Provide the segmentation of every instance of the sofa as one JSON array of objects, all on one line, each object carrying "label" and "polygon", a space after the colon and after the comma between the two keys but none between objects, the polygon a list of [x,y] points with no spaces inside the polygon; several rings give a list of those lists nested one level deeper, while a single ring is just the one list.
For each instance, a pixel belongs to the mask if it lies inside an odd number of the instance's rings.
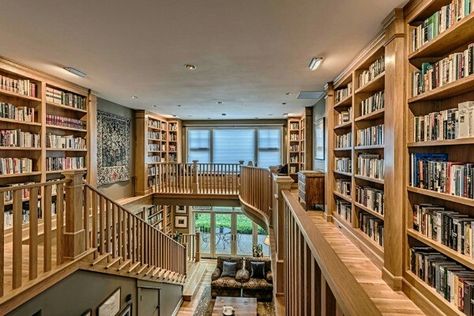
[{"label": "sofa", "polygon": [[[223,256],[217,258],[217,265],[211,277],[211,294],[214,299],[217,296],[237,296],[254,297],[261,301],[271,301],[273,297],[273,281],[271,267],[271,262],[269,258],[251,258],[229,257],[221,257]],[[251,262],[263,262],[265,268],[264,274],[264,278],[256,278],[251,276]],[[235,268],[235,276],[222,276],[224,267],[223,266],[225,261],[227,262],[236,263]]]}]

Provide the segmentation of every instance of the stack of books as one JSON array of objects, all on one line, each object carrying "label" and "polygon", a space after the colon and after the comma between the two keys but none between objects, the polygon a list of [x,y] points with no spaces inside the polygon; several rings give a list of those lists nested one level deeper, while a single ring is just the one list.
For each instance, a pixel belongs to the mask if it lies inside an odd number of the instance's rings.
[{"label": "stack of books", "polygon": [[341,200],[337,199],[339,200],[336,200],[336,210],[338,215],[346,220],[346,221],[351,222],[352,222],[352,220],[351,203]]},{"label": "stack of books", "polygon": [[357,130],[357,146],[366,146],[383,145],[384,143],[384,124],[380,124],[380,125],[373,126],[363,129]]},{"label": "stack of books", "polygon": [[0,175],[9,175],[16,174],[31,173],[33,170],[33,160],[28,158],[0,158]]},{"label": "stack of books", "polygon": [[383,181],[384,175],[384,160],[380,158],[380,156],[376,154],[360,154],[357,158],[357,166],[358,174],[362,176],[378,179],[382,179]]},{"label": "stack of books", "polygon": [[352,146],[352,132],[348,132],[348,133],[340,135],[336,135],[336,148],[348,148]]},{"label": "stack of books", "polygon": [[26,96],[35,97],[37,96],[37,84],[27,79],[14,79],[4,75],[0,75],[0,89]]},{"label": "stack of books", "polygon": [[351,158],[343,157],[336,157],[335,160],[335,170],[340,172],[351,173],[352,171],[352,162]]},{"label": "stack of books", "polygon": [[29,132],[25,132],[20,129],[16,129],[14,130],[0,130],[0,146],[7,147],[25,147],[38,148],[41,146],[40,141],[40,136],[41,135]]},{"label": "stack of books", "polygon": [[73,170],[81,169],[85,168],[85,161],[84,157],[47,157],[46,160],[46,165],[47,171],[52,171]]},{"label": "stack of books", "polygon": [[46,89],[46,102],[56,104],[62,105],[69,106],[73,108],[84,110],[86,109],[86,98],[82,96],[69,92],[67,92],[47,86]]},{"label": "stack of books", "polygon": [[335,91],[335,103],[337,103],[348,97],[352,92],[352,83],[348,83],[347,86],[347,87],[339,89]]},{"label": "stack of books", "polygon": [[351,193],[351,181],[344,179],[336,179],[336,191],[348,197],[350,197]]},{"label": "stack of books", "polygon": [[72,128],[85,130],[86,128],[86,124],[85,122],[80,120],[62,116],[46,114],[46,124],[51,125],[63,127],[67,127]]},{"label": "stack of books", "polygon": [[67,136],[57,135],[49,133],[47,139],[47,146],[48,148],[59,149],[86,149],[86,141],[84,138],[80,137],[76,137],[73,135],[65,135]]},{"label": "stack of books", "polygon": [[363,87],[364,86],[370,82],[379,75],[384,72],[385,68],[384,55],[382,55],[382,56],[372,63],[367,70],[362,71],[359,75],[359,87]]},{"label": "stack of books", "polygon": [[359,212],[359,220],[360,230],[363,232],[379,245],[382,247],[384,246],[384,221],[372,215],[368,214],[364,212]]},{"label": "stack of books", "polygon": [[382,215],[384,214],[384,191],[370,187],[361,186],[357,185],[356,188],[356,202],[357,202],[365,206],[369,209]]},{"label": "stack of books", "polygon": [[384,90],[377,92],[371,96],[361,102],[361,115],[367,115],[371,113],[384,108]]}]

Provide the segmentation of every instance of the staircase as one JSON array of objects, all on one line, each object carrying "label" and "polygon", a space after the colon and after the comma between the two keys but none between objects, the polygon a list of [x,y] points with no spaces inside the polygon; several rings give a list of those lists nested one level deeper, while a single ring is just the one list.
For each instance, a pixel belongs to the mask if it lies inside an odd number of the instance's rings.
[{"label": "staircase", "polygon": [[[5,229],[3,216],[0,216],[0,311],[5,314],[80,269],[106,273],[145,280],[183,285],[186,279],[187,252],[186,247],[145,222],[83,181],[84,171],[71,171],[63,173],[66,179],[0,189],[0,212],[4,213],[5,209],[4,196],[11,193],[13,197],[12,202],[13,218],[11,227]],[[27,224],[23,224],[24,201],[28,201],[29,220]]]}]

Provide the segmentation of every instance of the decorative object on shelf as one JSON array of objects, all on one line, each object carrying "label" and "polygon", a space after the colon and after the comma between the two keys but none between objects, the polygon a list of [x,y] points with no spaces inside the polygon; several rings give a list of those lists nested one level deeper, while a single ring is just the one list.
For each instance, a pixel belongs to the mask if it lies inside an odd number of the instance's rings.
[{"label": "decorative object on shelf", "polygon": [[175,216],[175,228],[183,228],[183,229],[188,227],[188,217],[186,216],[178,215],[180,216]]},{"label": "decorative object on shelf", "polygon": [[252,248],[253,257],[263,257],[263,248],[261,244],[254,244]]},{"label": "decorative object on shelf", "polygon": [[314,145],[315,155],[315,159],[322,160],[326,159],[325,158],[325,118],[323,117],[316,121],[314,125],[315,130]]},{"label": "decorative object on shelf", "polygon": [[118,312],[119,314],[120,309],[121,289],[120,287],[119,287],[98,307],[97,314],[99,316],[116,316]]},{"label": "decorative object on shelf", "polygon": [[110,184],[129,180],[130,147],[131,131],[131,124],[130,119],[110,113],[98,111],[97,116],[98,151],[97,163],[98,175],[98,185]]}]

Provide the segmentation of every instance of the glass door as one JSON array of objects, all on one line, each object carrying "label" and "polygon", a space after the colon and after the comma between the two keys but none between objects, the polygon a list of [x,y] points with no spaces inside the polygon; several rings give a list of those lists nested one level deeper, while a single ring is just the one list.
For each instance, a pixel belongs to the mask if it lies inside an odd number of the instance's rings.
[{"label": "glass door", "polygon": [[236,242],[235,240],[236,246],[236,252],[238,256],[252,256],[253,236],[252,232],[253,230],[253,224],[252,220],[243,214],[236,214]]},{"label": "glass door", "polygon": [[229,213],[214,213],[215,217],[215,226],[214,230],[215,238],[215,255],[233,255],[233,242],[234,238],[233,229],[233,214]]},{"label": "glass door", "polygon": [[195,231],[200,231],[200,251],[202,256],[207,257],[211,256],[211,213],[201,212],[194,212],[194,223]]}]

